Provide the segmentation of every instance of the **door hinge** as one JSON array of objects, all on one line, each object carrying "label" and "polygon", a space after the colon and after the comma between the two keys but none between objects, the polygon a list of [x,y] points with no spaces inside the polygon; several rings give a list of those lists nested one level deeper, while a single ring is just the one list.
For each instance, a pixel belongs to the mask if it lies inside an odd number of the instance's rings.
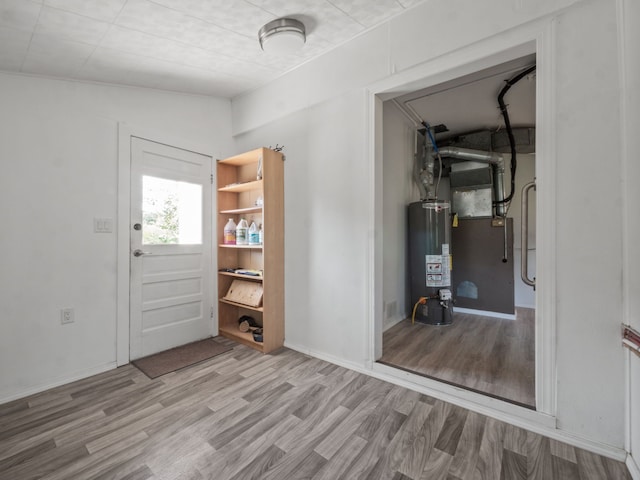
[{"label": "door hinge", "polygon": [[213,186],[214,181],[214,177],[213,173],[211,174],[210,175],[210,181]]},{"label": "door hinge", "polygon": [[214,309],[212,306],[210,309],[210,318],[213,319],[214,317]]}]

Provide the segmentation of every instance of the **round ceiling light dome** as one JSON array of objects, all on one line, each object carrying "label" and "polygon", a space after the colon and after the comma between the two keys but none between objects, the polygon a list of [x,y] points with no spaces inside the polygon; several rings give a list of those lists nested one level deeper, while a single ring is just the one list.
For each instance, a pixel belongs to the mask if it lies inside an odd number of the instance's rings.
[{"label": "round ceiling light dome", "polygon": [[262,50],[269,53],[282,54],[288,54],[293,53],[302,48],[306,40],[305,27],[303,23],[295,19],[289,18],[280,18],[267,23],[259,30],[258,37]]}]

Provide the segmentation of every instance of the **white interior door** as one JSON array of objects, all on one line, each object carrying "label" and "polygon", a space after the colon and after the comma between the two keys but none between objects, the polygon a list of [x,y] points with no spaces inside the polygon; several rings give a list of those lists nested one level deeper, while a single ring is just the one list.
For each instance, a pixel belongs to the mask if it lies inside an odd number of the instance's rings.
[{"label": "white interior door", "polygon": [[135,359],[210,336],[212,332],[210,275],[211,261],[211,157],[142,139],[131,137],[131,152],[130,273],[130,359]]}]

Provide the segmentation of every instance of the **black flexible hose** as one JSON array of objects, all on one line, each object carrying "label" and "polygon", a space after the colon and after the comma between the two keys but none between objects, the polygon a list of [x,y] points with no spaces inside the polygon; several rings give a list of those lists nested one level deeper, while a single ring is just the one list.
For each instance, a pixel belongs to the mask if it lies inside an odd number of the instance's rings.
[{"label": "black flexible hose", "polygon": [[504,102],[504,97],[510,88],[524,77],[532,72],[537,68],[533,65],[508,80],[498,96],[498,101],[501,112],[503,116],[510,145],[511,154],[510,171],[511,175],[510,184],[510,194],[502,200],[494,202],[494,204],[502,204],[510,202],[514,196],[515,188],[515,177],[517,165],[515,140],[510,122],[506,104]]}]

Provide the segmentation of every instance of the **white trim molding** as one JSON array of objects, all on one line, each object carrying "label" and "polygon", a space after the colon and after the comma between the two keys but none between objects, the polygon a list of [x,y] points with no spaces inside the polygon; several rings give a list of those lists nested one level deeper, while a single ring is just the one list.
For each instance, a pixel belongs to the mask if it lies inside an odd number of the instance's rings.
[{"label": "white trim molding", "polygon": [[640,480],[640,468],[631,454],[628,454],[625,463],[633,480]]},{"label": "white trim molding", "polygon": [[640,480],[640,468],[631,454],[628,454],[625,463],[633,480]]},{"label": "white trim molding", "polygon": [[87,369],[77,371],[69,375],[62,377],[58,377],[45,384],[29,388],[0,399],[0,405],[16,400],[21,399],[61,386],[96,375],[109,371],[117,367],[116,362],[108,362],[108,363]]},{"label": "white trim molding", "polygon": [[[555,22],[552,17],[530,23],[518,32],[496,36],[441,56],[402,73],[394,75],[368,87],[370,136],[369,141],[371,164],[377,167],[382,155],[380,143],[376,138],[381,132],[381,100],[388,100],[399,95],[431,86],[480,70],[535,53],[537,60],[536,127],[536,159],[538,224],[537,228],[540,253],[537,257],[536,271],[538,275],[536,302],[536,411],[508,404],[490,397],[464,391],[434,380],[413,378],[405,371],[374,363],[381,355],[382,321],[381,302],[371,302],[374,311],[369,315],[369,324],[374,326],[370,335],[368,373],[381,376],[390,381],[405,382],[411,388],[427,389],[432,393],[438,391],[444,400],[463,403],[469,408],[493,416],[507,417],[510,423],[522,425],[531,430],[544,429],[545,435],[556,436],[560,435],[556,429],[556,274],[555,207],[556,195],[555,172],[555,125],[556,119],[554,103],[555,67]],[[381,169],[374,168],[375,178],[369,178],[370,200],[370,232],[382,232],[378,200]],[[375,269],[368,279],[375,284],[368,289],[374,297],[380,291],[383,273],[377,260],[383,248],[381,240],[373,234],[374,253],[370,257]],[[623,460],[621,453],[596,444],[591,444],[590,450],[602,450],[603,454]]]},{"label": "white trim molding", "polygon": [[537,76],[536,93],[536,153],[536,198],[536,208],[538,221],[536,228],[538,254],[536,269],[537,274],[536,287],[536,330],[535,337],[536,349],[535,374],[536,404],[537,410],[555,416],[557,409],[556,386],[556,281],[557,275],[556,264],[556,125],[555,70],[556,20],[552,19],[536,37]]},{"label": "white trim molding", "polygon": [[489,317],[508,320],[516,320],[516,314],[511,314],[489,311],[479,310],[457,307],[453,307],[454,313],[461,313]]},{"label": "white trim molding", "polygon": [[[623,324],[639,327],[636,274],[639,260],[636,241],[638,226],[636,207],[638,198],[637,191],[638,169],[633,167],[638,148],[640,144],[634,136],[640,119],[637,109],[639,97],[631,87],[637,87],[637,80],[640,76],[640,63],[636,59],[635,45],[640,37],[637,32],[637,14],[640,10],[634,0],[616,0],[616,20],[618,31],[618,56],[620,96],[619,108],[620,116],[620,142],[622,154],[621,171],[621,187],[623,194],[622,209],[622,282]],[[632,454],[640,452],[640,446],[633,443],[635,439],[640,437],[636,429],[640,428],[640,408],[634,394],[639,391],[640,380],[633,375],[639,359],[628,349],[625,354],[625,446],[629,454],[627,465],[634,479],[640,479],[640,470]]]},{"label": "white trim molding", "polygon": [[126,124],[118,123],[118,196],[117,219],[117,304],[116,337],[116,362],[118,367],[129,363],[129,291],[130,275],[129,271],[130,255],[130,237],[129,233],[130,215],[130,200],[131,138],[134,134],[132,129]]}]

